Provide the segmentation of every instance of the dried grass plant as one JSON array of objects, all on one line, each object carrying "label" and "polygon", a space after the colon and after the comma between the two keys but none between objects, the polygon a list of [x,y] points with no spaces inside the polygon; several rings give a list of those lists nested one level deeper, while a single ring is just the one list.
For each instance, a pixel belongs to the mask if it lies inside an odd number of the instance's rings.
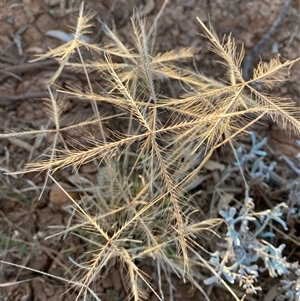
[{"label": "dried grass plant", "polygon": [[[290,99],[271,96],[271,90],[288,78],[289,70],[297,60],[289,61],[277,56],[269,62],[260,62],[248,82],[243,79],[241,66],[244,56],[244,49],[239,52],[231,35],[224,37],[221,42],[216,33],[199,19],[199,23],[210,43],[210,49],[219,56],[219,64],[225,69],[222,83],[201,74],[178,66],[178,62],[187,62],[193,58],[197,50],[190,47],[157,54],[155,48],[155,24],[148,26],[135,10],[131,26],[132,46],[125,45],[107,25],[102,23],[103,30],[111,42],[102,45],[88,43],[81,37],[89,33],[93,14],[86,13],[82,4],[74,31],[74,39],[38,57],[37,61],[52,58],[56,59],[60,66],[55,74],[49,81],[49,100],[44,103],[54,127],[6,133],[1,134],[1,138],[32,138],[53,135],[53,142],[42,158],[26,165],[20,173],[47,171],[48,177],[55,181],[55,172],[71,166],[78,179],[73,183],[83,190],[81,201],[73,200],[73,209],[77,211],[69,226],[56,235],[78,235],[91,246],[83,262],[72,262],[78,267],[79,291],[76,300],[83,296],[85,301],[90,293],[97,300],[102,299],[92,290],[93,284],[102,272],[120,262],[127,276],[126,283],[128,294],[134,300],[147,300],[145,284],[162,300],[161,293],[152,287],[147,276],[139,269],[138,263],[146,258],[152,258],[157,265],[158,275],[162,270],[167,275],[170,270],[179,276],[192,282],[209,299],[199,284],[196,275],[197,267],[203,267],[219,277],[208,260],[210,253],[201,244],[214,230],[224,220],[220,218],[209,219],[202,214],[201,203],[196,202],[191,192],[199,183],[198,173],[205,166],[216,149],[226,144],[232,147],[236,138],[241,134],[246,133],[252,125],[263,118],[269,118],[300,136],[300,113]],[[90,101],[94,112],[94,117],[66,126],[61,126],[61,117],[64,110],[64,101],[57,99],[56,92]],[[80,132],[90,125],[98,129],[103,139],[97,140],[92,136],[86,136],[89,147],[74,143],[70,145],[64,143],[58,149],[58,141],[64,141],[62,134],[75,130]],[[72,85],[67,88],[57,87],[56,83],[64,69],[85,74],[87,85],[84,91]],[[89,183],[88,190],[79,180],[85,177],[78,172],[81,165],[94,161],[100,174],[99,183]],[[160,91],[160,84],[170,80],[179,82],[183,88],[182,95],[179,99],[164,96]],[[101,79],[105,79],[107,85],[96,92],[89,78],[92,73],[97,73]],[[107,119],[116,124],[122,120],[122,127],[108,137],[105,131],[105,123]],[[115,108],[117,114],[105,115],[98,108],[102,102]],[[86,49],[92,53],[94,60],[85,60],[83,53]],[[237,300],[241,300],[222,278],[222,282]],[[245,181],[245,192],[250,193]]]}]

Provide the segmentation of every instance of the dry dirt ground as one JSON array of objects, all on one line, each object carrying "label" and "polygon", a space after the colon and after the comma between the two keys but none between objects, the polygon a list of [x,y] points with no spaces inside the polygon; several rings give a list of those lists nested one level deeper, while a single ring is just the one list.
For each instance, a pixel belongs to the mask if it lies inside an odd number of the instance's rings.
[{"label": "dry dirt ground", "polygon": [[[0,150],[1,184],[0,215],[0,259],[69,279],[73,279],[73,271],[68,256],[78,259],[87,246],[76,237],[67,237],[62,241],[55,238],[44,240],[68,222],[70,214],[62,208],[68,201],[56,185],[48,184],[41,199],[38,197],[44,182],[44,174],[31,174],[6,176],[3,172],[20,170],[24,164],[38,155],[44,142],[36,149],[30,143],[16,139],[1,140]],[[47,117],[41,105],[41,99],[47,96],[44,88],[45,80],[57,67],[54,61],[27,63],[37,54],[45,52],[49,47],[54,48],[61,44],[60,40],[46,35],[46,31],[58,29],[67,32],[74,16],[78,13],[79,1],[41,0],[2,0],[1,5],[0,38],[0,96],[1,132],[30,125],[39,126],[47,124]],[[207,23],[209,20],[220,37],[231,32],[235,38],[238,45],[244,43],[247,54],[251,51],[281,12],[285,0],[210,0],[202,1],[192,0],[184,1],[170,0],[158,22],[157,33],[158,50],[163,51],[191,45],[201,48],[195,60],[196,67],[207,75],[216,78],[222,78],[222,71],[214,60],[215,56],[209,53],[206,40],[200,34],[201,30],[196,17]],[[75,300],[76,292],[69,290],[66,283],[29,270],[9,265],[1,264],[0,282],[5,283],[27,280],[20,284],[0,287],[0,300],[27,301]],[[97,13],[100,18],[115,28],[125,43],[129,38],[128,29],[134,6],[142,12],[152,22],[163,4],[163,0],[102,0],[94,1],[86,0],[86,6]],[[263,59],[271,59],[276,48],[284,58],[293,59],[300,55],[299,8],[299,0],[293,0],[285,18],[275,33],[260,50],[260,54]],[[270,126],[260,130],[267,138],[275,157],[284,154],[296,162],[296,157],[300,152],[295,140],[276,126]],[[126,295],[122,280],[122,272],[117,265],[110,274],[98,279],[97,290],[103,301],[124,300]],[[290,82],[279,87],[276,93],[282,96],[289,97],[300,103],[300,69],[298,64],[292,68]],[[174,300],[204,300],[201,293],[188,284],[173,276],[173,283],[175,287]],[[212,300],[234,300],[223,288],[204,288]],[[82,110],[82,104],[75,99],[69,103],[65,119],[67,123]],[[68,84],[83,85],[81,78],[69,72],[63,72],[61,80]],[[150,263],[144,262],[141,267],[152,279],[154,286],[157,275]],[[266,281],[261,284],[264,290],[252,300],[263,300],[273,284]],[[95,42],[100,41],[104,38],[99,25],[91,35]],[[68,189],[66,181],[70,171],[66,170],[57,176],[59,181]],[[95,171],[92,166],[87,165],[83,172],[88,176],[92,176]],[[286,250],[296,258],[300,258],[300,248],[296,250]],[[164,282],[163,290],[168,301],[169,284]],[[169,87],[169,93],[176,95],[176,87]],[[148,300],[158,300],[153,294]],[[257,63],[259,57],[255,57],[253,64]],[[287,168],[282,160],[282,169]],[[85,107],[87,111],[92,109]]]}]

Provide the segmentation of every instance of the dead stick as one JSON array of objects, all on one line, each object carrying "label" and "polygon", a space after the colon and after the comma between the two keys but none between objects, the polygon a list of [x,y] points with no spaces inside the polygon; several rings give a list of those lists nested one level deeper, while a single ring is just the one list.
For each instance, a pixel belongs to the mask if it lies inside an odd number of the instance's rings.
[{"label": "dead stick", "polygon": [[0,105],[7,105],[14,101],[25,100],[25,99],[36,98],[41,98],[49,96],[49,95],[46,91],[44,92],[40,91],[42,92],[34,92],[24,93],[16,95],[0,95]]},{"label": "dead stick", "polygon": [[262,46],[266,43],[279,27],[285,17],[286,14],[292,1],[293,0],[286,0],[281,12],[277,19],[276,19],[272,25],[259,42],[257,43],[246,57],[243,64],[243,76],[245,81],[249,80],[249,71],[252,65],[252,61],[254,60]]},{"label": "dead stick", "polygon": [[54,60],[46,60],[46,61],[30,63],[27,63],[19,65],[9,66],[2,69],[1,72],[2,74],[6,74],[6,72],[14,73],[19,74],[21,73],[34,71],[37,69],[41,69],[45,67],[52,66],[58,66],[58,62]]}]

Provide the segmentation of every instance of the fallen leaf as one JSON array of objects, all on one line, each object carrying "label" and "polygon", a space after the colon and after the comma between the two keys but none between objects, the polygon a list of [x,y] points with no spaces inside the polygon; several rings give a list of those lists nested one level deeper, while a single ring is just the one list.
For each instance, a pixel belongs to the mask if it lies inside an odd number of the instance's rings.
[{"label": "fallen leaf", "polygon": [[[54,184],[52,187],[50,192],[49,199],[52,204],[58,205],[62,205],[70,201],[70,197],[74,199],[77,199],[78,197],[78,193],[71,191],[70,192],[71,186],[67,184],[62,182],[58,182],[59,184],[60,185]],[[61,187],[64,189],[63,191],[61,188]]]},{"label": "fallen leaf", "polygon": [[216,161],[211,160],[207,160],[209,161],[205,164],[204,168],[211,171],[213,170],[217,170],[224,171],[225,169],[225,165],[220,163]]}]

